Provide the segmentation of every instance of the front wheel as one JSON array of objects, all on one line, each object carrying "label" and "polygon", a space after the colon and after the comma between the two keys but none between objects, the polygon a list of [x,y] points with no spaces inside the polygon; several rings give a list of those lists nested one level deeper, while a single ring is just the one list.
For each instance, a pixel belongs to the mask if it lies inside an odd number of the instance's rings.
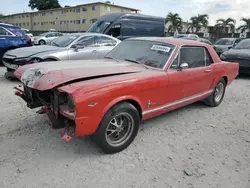
[{"label": "front wheel", "polygon": [[205,104],[209,105],[207,106],[215,107],[219,106],[222,101],[224,97],[226,86],[226,84],[225,79],[222,78],[217,84],[213,92],[209,97],[204,100]]},{"label": "front wheel", "polygon": [[121,151],[128,147],[133,141],[137,134],[139,129],[140,119],[139,113],[137,109],[131,104],[127,102],[123,102],[123,103],[118,104],[113,107],[106,113],[97,130],[95,134],[93,135],[94,139],[98,145],[103,151],[104,152],[108,154],[113,154]]},{"label": "front wheel", "polygon": [[39,45],[45,45],[47,43],[43,40],[40,40],[39,43]]}]

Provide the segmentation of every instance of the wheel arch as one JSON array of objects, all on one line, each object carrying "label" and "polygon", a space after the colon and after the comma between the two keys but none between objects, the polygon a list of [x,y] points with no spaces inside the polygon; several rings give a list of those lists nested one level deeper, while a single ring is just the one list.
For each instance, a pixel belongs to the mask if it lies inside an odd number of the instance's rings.
[{"label": "wheel arch", "polygon": [[226,83],[227,86],[228,84],[228,77],[227,76],[223,76],[222,79],[224,79]]},{"label": "wheel arch", "polygon": [[141,120],[142,118],[142,105],[139,99],[133,96],[122,96],[124,97],[120,97],[113,100],[104,108],[103,112],[103,116],[113,107],[116,105],[121,104],[119,103],[127,102],[131,104],[138,110],[140,117]]}]

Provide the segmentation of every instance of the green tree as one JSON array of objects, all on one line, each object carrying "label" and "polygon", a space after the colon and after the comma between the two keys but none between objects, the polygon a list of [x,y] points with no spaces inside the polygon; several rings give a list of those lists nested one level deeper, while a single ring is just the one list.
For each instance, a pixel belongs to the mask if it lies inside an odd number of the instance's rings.
[{"label": "green tree", "polygon": [[179,15],[179,14],[176,13],[174,14],[170,12],[166,17],[165,22],[165,24],[169,23],[168,32],[175,32],[177,30],[179,32],[181,31],[183,27],[182,24],[183,24],[182,19]]},{"label": "green tree", "polygon": [[216,30],[219,30],[219,32],[225,33],[229,33],[228,32],[230,28],[230,31],[234,32],[235,28],[236,21],[232,18],[228,18],[226,19],[218,19],[215,26]]},{"label": "green tree", "polygon": [[245,32],[247,29],[249,33],[250,31],[250,19],[248,18],[243,18],[240,20],[245,22],[245,23],[237,28],[237,30],[242,31],[240,32]]},{"label": "green tree", "polygon": [[58,1],[59,0],[29,0],[29,2],[28,6],[31,7],[32,10],[36,9],[40,11],[41,10],[46,10],[56,8],[61,8],[61,6]]},{"label": "green tree", "polygon": [[207,14],[198,15],[200,14],[197,15],[199,16],[194,16],[190,18],[191,23],[188,24],[188,31],[191,30],[193,32],[198,32],[200,31],[202,27],[207,28],[209,22],[208,21],[209,18]]},{"label": "green tree", "polygon": [[105,3],[110,4],[111,4],[111,1],[105,1]]}]

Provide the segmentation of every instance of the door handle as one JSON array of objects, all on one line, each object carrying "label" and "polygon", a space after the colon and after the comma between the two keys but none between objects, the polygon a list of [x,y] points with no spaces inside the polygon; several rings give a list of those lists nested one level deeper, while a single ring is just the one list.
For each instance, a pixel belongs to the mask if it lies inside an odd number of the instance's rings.
[{"label": "door handle", "polygon": [[213,70],[210,69],[206,69],[208,70],[204,70],[204,72],[209,73]]}]

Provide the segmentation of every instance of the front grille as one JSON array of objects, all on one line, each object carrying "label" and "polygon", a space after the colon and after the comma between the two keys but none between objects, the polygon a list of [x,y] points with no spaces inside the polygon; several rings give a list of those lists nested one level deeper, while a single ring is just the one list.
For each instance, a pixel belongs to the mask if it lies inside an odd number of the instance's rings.
[{"label": "front grille", "polygon": [[250,67],[250,60],[240,59],[227,59],[224,61],[233,62],[238,62],[240,66],[245,67]]}]

